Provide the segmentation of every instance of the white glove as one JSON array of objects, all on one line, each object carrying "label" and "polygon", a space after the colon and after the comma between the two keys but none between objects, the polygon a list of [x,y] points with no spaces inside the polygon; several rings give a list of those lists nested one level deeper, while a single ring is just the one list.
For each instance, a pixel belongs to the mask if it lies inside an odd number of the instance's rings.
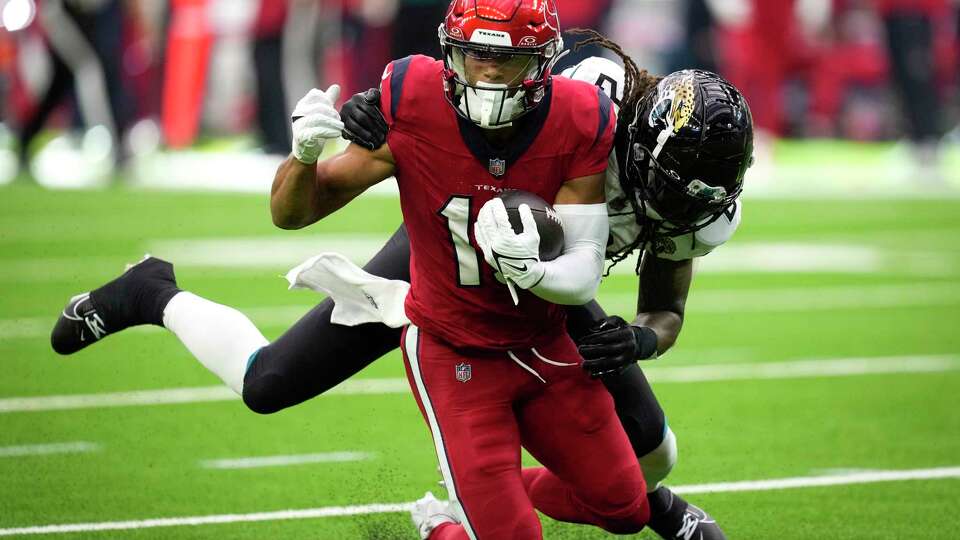
[{"label": "white glove", "polygon": [[520,234],[515,233],[509,221],[506,209],[501,199],[495,198],[487,202],[480,210],[474,227],[474,231],[477,242],[484,254],[485,260],[494,268],[499,271],[508,284],[514,283],[523,289],[530,289],[544,277],[545,269],[539,258],[539,248],[540,238],[530,207],[524,204],[518,208],[523,228]]},{"label": "white glove", "polygon": [[341,94],[339,85],[334,84],[325,92],[315,89],[310,90],[297,104],[292,113],[293,155],[301,162],[305,164],[312,164],[316,163],[323,150],[326,139],[339,138],[344,126],[334,105]]}]

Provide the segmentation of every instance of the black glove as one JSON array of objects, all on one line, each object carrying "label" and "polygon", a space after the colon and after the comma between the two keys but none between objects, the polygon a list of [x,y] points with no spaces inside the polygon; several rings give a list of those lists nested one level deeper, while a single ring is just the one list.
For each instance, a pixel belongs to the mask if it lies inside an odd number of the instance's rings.
[{"label": "black glove", "polygon": [[343,104],[340,111],[340,115],[344,125],[343,135],[345,139],[364,147],[372,151],[385,145],[388,127],[379,106],[381,95],[379,89],[370,89],[365,92],[356,94]]},{"label": "black glove", "polygon": [[657,337],[655,332],[649,328],[630,325],[620,316],[612,316],[601,320],[584,336],[578,341],[578,350],[584,359],[583,368],[595,378],[618,371],[638,361],[654,356],[657,350]]}]

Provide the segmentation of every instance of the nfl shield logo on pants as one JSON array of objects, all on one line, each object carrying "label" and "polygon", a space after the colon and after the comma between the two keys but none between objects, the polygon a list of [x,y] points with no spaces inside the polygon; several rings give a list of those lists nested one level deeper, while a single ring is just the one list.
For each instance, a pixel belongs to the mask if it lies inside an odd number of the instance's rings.
[{"label": "nfl shield logo on pants", "polygon": [[456,374],[456,379],[461,382],[464,383],[468,382],[472,377],[472,369],[470,364],[464,363],[460,363],[455,366]]},{"label": "nfl shield logo on pants", "polygon": [[496,177],[500,177],[504,175],[506,168],[506,164],[505,160],[501,159],[490,159],[489,164],[489,171],[492,175]]}]

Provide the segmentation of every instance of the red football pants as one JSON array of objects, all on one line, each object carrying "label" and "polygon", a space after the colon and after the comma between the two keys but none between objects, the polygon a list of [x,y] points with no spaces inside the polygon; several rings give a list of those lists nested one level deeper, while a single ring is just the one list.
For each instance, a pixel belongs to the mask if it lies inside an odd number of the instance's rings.
[{"label": "red football pants", "polygon": [[[485,540],[542,538],[542,531],[534,507],[557,520],[595,525],[614,533],[631,533],[640,531],[650,518],[643,475],[626,435],[616,415],[611,397],[599,381],[591,380],[579,366],[581,359],[572,340],[564,332],[550,345],[526,351],[514,351],[513,358],[505,352],[465,353],[411,325],[404,333],[402,340],[407,376],[431,432],[451,504],[462,524],[438,527],[430,538],[436,540],[473,538]],[[521,444],[547,469],[533,469],[521,476]]]}]

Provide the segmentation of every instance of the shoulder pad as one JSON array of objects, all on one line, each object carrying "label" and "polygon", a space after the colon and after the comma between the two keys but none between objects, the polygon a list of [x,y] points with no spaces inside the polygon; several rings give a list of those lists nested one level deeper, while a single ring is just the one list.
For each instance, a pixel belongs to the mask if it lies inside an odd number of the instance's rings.
[{"label": "shoulder pad", "polygon": [[[397,118],[401,102],[404,97],[416,92],[407,87],[420,85],[424,77],[437,70],[436,61],[431,58],[420,55],[412,55],[392,62],[386,66],[380,83],[381,97],[381,109],[388,123],[392,125]],[[443,84],[438,79],[437,84]]]},{"label": "shoulder pad", "polygon": [[558,77],[553,80],[553,95],[550,107],[550,114],[564,122],[564,128],[576,133],[586,142],[595,144],[602,136],[606,135],[615,128],[616,116],[615,106],[607,94],[594,85],[583,81],[571,79],[564,77]]},{"label": "shoulder pad", "polygon": [[618,112],[623,98],[625,71],[619,64],[606,58],[598,57],[590,57],[563,71],[561,76],[571,79],[583,81],[599,87],[612,99]]},{"label": "shoulder pad", "polygon": [[696,232],[674,237],[658,239],[654,247],[657,257],[675,261],[692,259],[704,256],[708,254],[731,238],[739,226],[741,219],[741,201],[737,200],[714,222]]},{"label": "shoulder pad", "polygon": [[741,202],[737,200],[715,221],[709,225],[695,232],[696,237],[698,242],[715,247],[722,245],[730,239],[740,224],[741,218]]}]

